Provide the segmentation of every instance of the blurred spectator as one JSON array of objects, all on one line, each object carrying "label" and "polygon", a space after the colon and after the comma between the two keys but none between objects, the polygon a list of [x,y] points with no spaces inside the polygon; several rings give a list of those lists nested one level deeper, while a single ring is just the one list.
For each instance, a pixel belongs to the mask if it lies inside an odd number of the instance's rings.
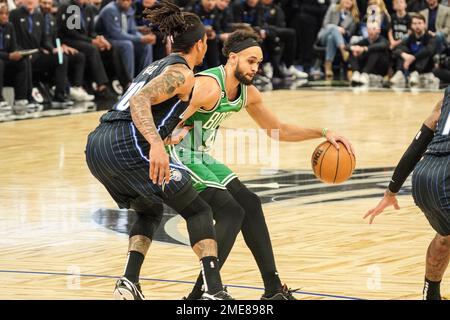
[{"label": "blurred spectator", "polygon": [[448,46],[445,52],[441,55],[439,60],[438,67],[433,70],[433,74],[438,78],[439,78],[441,82],[445,85],[450,85],[450,49]]},{"label": "blurred spectator", "polygon": [[[232,27],[233,21],[233,16],[232,11],[230,5],[230,0],[217,0],[216,6],[218,10],[219,18],[219,41],[220,39],[219,46],[219,53],[222,53],[223,44],[228,38],[229,34],[233,31]],[[226,58],[223,54],[219,54],[221,64],[226,64]]]},{"label": "blurred spectator", "polygon": [[[369,5],[368,1],[366,0],[357,0],[357,4],[358,6],[359,12],[366,12]],[[390,15],[394,13],[393,2],[392,0],[384,0],[385,6],[387,10]]]},{"label": "blurred spectator", "polygon": [[34,105],[28,103],[28,92],[30,91],[28,77],[31,72],[31,66],[28,58],[23,56],[18,50],[15,32],[13,25],[8,22],[9,12],[7,5],[3,2],[0,6],[0,112],[7,113],[11,113],[12,109],[10,105],[5,101],[2,92],[5,79],[7,84],[13,85],[14,89],[15,105],[15,109],[29,109],[30,111],[34,111]]},{"label": "blurred spectator", "polygon": [[440,53],[445,49],[447,42],[450,42],[450,8],[447,7],[438,3],[438,0],[426,0],[427,4],[427,8],[419,12],[425,17],[428,28],[428,33],[436,38],[436,42],[437,52]]},{"label": "blurred spectator", "polygon": [[419,75],[431,73],[434,65],[433,58],[436,51],[436,41],[430,34],[426,32],[426,25],[425,16],[415,13],[410,15],[412,19],[411,26],[412,32],[394,51],[394,57],[396,60],[396,69],[397,71],[390,81],[394,86],[404,86],[405,82],[405,75],[409,74],[408,80],[411,87],[419,85]]},{"label": "blurred spectator", "polygon": [[266,32],[266,44],[265,48],[268,52],[273,69],[273,77],[282,78],[285,76],[293,76],[297,78],[306,78],[309,76],[303,72],[301,72],[294,67],[294,60],[296,49],[296,36],[295,29],[289,28],[286,27],[286,22],[285,15],[281,7],[275,4],[273,0],[262,0],[263,10],[263,27]]},{"label": "blurred spectator", "polygon": [[192,6],[185,7],[185,10],[194,13],[199,16],[200,19],[205,27],[206,31],[207,39],[207,44],[208,48],[204,58],[204,63],[203,68],[211,68],[220,65],[219,41],[220,33],[220,15],[219,11],[216,7],[217,0],[201,0]]},{"label": "blurred spectator", "polygon": [[[98,98],[105,99],[112,99],[113,96],[107,85],[109,81],[102,59],[108,60],[112,62],[115,73],[124,89],[127,88],[131,80],[118,53],[108,41],[102,36],[97,34],[94,28],[95,8],[88,4],[86,0],[71,0],[70,5],[63,5],[59,8],[57,20],[57,24],[59,29],[58,33],[64,43],[76,49],[84,54],[87,62],[86,69],[93,80],[97,84],[95,94]],[[76,27],[70,24],[77,20],[80,24]],[[79,15],[77,10],[73,11],[74,8],[79,8]]]},{"label": "blurred spectator", "polygon": [[232,30],[231,26],[233,22],[233,16],[232,11],[229,5],[230,4],[230,0],[217,0],[217,2],[216,6],[218,10],[219,16],[219,38],[221,42],[225,42],[228,38],[229,34]]},{"label": "blurred spectator", "polygon": [[[65,44],[61,44],[61,49],[64,55],[68,60],[68,69],[69,81],[71,86],[70,91],[70,98],[76,101],[90,101],[94,99],[94,96],[87,94],[87,93],[82,86],[83,85],[85,62],[85,56],[77,50]],[[40,9],[44,19],[45,26],[44,28],[46,37],[50,40],[51,43],[56,45],[57,33],[56,19],[52,13],[53,4],[53,0],[40,0]]]},{"label": "blurred spectator", "polygon": [[333,77],[332,63],[335,57],[337,50],[340,50],[344,62],[348,60],[349,54],[346,50],[346,43],[355,32],[357,24],[359,21],[359,12],[355,0],[341,0],[339,4],[331,4],[325,16],[322,27],[318,35],[318,39],[320,44],[326,47],[325,56],[325,74],[327,79],[332,79]]},{"label": "blurred spectator", "polygon": [[102,0],[89,0],[89,4],[93,6],[96,10],[96,14],[98,14],[100,11],[102,7]]},{"label": "blurred spectator", "polygon": [[393,4],[394,6],[395,12],[392,16],[391,27],[388,33],[389,41],[390,45],[390,49],[394,49],[400,44],[403,39],[407,37],[410,31],[411,18],[406,10],[407,6],[406,4],[406,0],[394,0]]},{"label": "blurred spectator", "polygon": [[313,45],[316,39],[326,12],[330,4],[330,0],[306,0],[300,1],[290,0],[287,6],[283,7],[287,16],[289,16],[289,12],[291,12],[290,16],[287,20],[288,22],[288,26],[296,30],[297,46],[295,58],[297,59],[297,63],[303,67],[304,71],[308,72],[313,63]]},{"label": "blurred spectator", "polygon": [[156,37],[156,41],[153,45],[153,61],[158,60],[164,57],[169,53],[166,47],[166,38],[164,34],[151,25],[151,23],[143,17],[143,13],[146,8],[151,8],[156,4],[156,0],[136,0],[134,3],[136,11],[135,12],[135,19],[138,31],[144,35],[149,34],[154,34]]},{"label": "blurred spectator", "polygon": [[363,19],[361,26],[361,33],[364,38],[368,38],[367,28],[367,24],[371,22],[377,21],[379,23],[381,30],[381,34],[386,40],[388,37],[388,32],[390,28],[391,18],[389,13],[383,0],[368,0],[368,6],[366,10],[366,14]]},{"label": "blurred spectator", "polygon": [[408,10],[408,12],[413,12],[417,13],[427,8],[427,5],[426,0],[408,0],[407,6]]},{"label": "blurred spectator", "polygon": [[375,83],[381,85],[383,78],[387,73],[389,65],[389,43],[384,37],[380,35],[381,31],[378,21],[368,22],[368,37],[351,46],[350,49],[350,61],[353,72],[352,77],[352,84],[372,85]]},{"label": "blurred spectator", "polygon": [[134,16],[135,10],[131,6],[133,0],[116,0],[106,5],[100,12],[96,24],[96,29],[98,33],[104,35],[109,42],[119,51],[122,61],[124,62],[130,78],[134,78],[143,68],[151,63],[153,58],[152,53],[152,46],[156,41],[156,37],[152,32],[144,35],[138,32]]},{"label": "blurred spectator", "polygon": [[266,39],[266,35],[264,30],[262,30],[263,20],[263,9],[258,0],[237,0],[231,5],[232,10],[233,20],[234,23],[243,23],[253,27],[254,30],[259,33],[262,39]]},{"label": "blurred spectator", "polygon": [[[10,20],[14,27],[20,49],[38,49],[39,51],[31,55],[31,63],[34,75],[42,76],[47,73],[54,76],[55,92],[51,103],[53,107],[60,107],[64,108],[73,105],[73,102],[67,97],[65,92],[67,84],[68,61],[67,56],[62,56],[61,62],[57,54],[57,50],[45,33],[45,22],[43,16],[39,11],[38,6],[38,0],[24,0],[21,7],[10,12]],[[31,82],[30,87],[32,86],[32,75],[28,78]]]}]

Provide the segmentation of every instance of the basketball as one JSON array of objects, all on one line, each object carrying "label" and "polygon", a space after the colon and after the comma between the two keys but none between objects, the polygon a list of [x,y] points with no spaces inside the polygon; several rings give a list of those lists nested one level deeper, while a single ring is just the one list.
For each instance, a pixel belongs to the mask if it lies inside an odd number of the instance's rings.
[{"label": "basketball", "polygon": [[325,141],[318,146],[313,152],[311,160],[313,172],[318,179],[325,183],[336,184],[341,183],[350,178],[355,168],[356,160],[354,156],[348,152],[343,143],[338,142],[339,150],[334,147],[329,141]]}]

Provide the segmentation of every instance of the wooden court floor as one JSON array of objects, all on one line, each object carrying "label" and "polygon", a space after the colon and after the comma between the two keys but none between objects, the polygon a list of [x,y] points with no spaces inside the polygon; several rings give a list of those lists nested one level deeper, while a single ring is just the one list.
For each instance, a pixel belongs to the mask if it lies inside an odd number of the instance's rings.
[{"label": "wooden court floor", "polygon": [[[358,172],[345,188],[331,189],[314,179],[302,186],[285,183],[289,196],[271,198],[271,192],[281,186],[275,184],[259,185],[258,194],[274,201],[266,201],[264,207],[281,279],[293,288],[300,288],[295,297],[301,299],[420,299],[424,272],[424,259],[427,246],[435,234],[408,194],[399,197],[401,211],[389,210],[371,225],[362,219],[365,212],[377,203],[390,176],[390,172],[443,92],[367,92],[306,90],[302,91],[279,91],[264,93],[266,104],[283,120],[303,126],[332,128],[349,138],[355,146]],[[84,148],[87,134],[97,125],[100,112],[86,114],[0,123],[0,288],[0,299],[111,299],[116,278],[122,275],[127,249],[127,236],[94,222],[93,213],[102,208],[116,209],[115,205],[103,187],[90,174],[84,162]],[[190,247],[155,241],[143,267],[141,284],[147,299],[178,299],[187,294],[198,272],[198,263]],[[222,273],[222,279],[236,299],[260,299],[262,282],[255,263],[240,234]],[[279,147],[280,172],[288,176],[295,172],[311,174],[310,155],[321,139],[297,143],[281,143]],[[269,174],[261,165],[232,164],[232,168],[245,180],[258,181]],[[226,128],[256,128],[244,110],[226,121]],[[183,221],[174,220],[180,235],[187,235]],[[443,282],[443,293],[450,293],[450,278],[447,274]],[[372,175],[364,175],[365,169],[374,169]],[[307,193],[309,189],[320,190],[315,193]]]}]

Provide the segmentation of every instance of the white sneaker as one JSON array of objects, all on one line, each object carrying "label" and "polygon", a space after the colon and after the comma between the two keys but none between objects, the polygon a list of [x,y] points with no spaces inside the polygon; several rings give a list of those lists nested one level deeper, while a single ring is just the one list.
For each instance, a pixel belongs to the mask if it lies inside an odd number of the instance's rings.
[{"label": "white sneaker", "polygon": [[383,86],[383,76],[374,74],[369,74],[369,84],[372,88],[373,87],[379,88]]},{"label": "white sneaker", "polygon": [[359,71],[355,71],[352,73],[351,82],[353,84],[360,84],[360,79],[361,75]]},{"label": "white sneaker", "polygon": [[399,71],[396,72],[393,77],[389,80],[392,85],[398,87],[404,87],[406,82],[403,72],[399,70]]},{"label": "white sneaker", "polygon": [[94,100],[95,96],[91,95],[90,95],[81,87],[72,87],[71,86],[69,95],[72,100],[79,102],[87,101],[91,101]]},{"label": "white sneaker", "polygon": [[306,79],[308,78],[308,74],[299,70],[293,65],[291,65],[287,70],[290,74],[294,76],[298,79]]},{"label": "white sneaker", "polygon": [[271,64],[269,63],[265,63],[263,66],[264,75],[268,78],[271,79],[273,78],[273,68]]},{"label": "white sneaker", "polygon": [[433,73],[426,73],[421,75],[420,76],[420,84],[422,88],[428,89],[435,90],[439,89],[440,81],[440,79],[436,77]]},{"label": "white sneaker", "polygon": [[28,107],[29,103],[27,99],[26,101],[25,99],[23,100],[17,100],[12,107],[14,114],[19,115],[23,115],[27,113],[28,111]]},{"label": "white sneaker", "polygon": [[361,85],[365,86],[369,86],[370,81],[369,74],[365,73],[362,73],[360,77],[360,81]]},{"label": "white sneaker", "polygon": [[145,298],[143,294],[139,283],[133,283],[123,276],[122,278],[117,281],[113,296],[115,300],[145,300]]},{"label": "white sneaker", "polygon": [[415,71],[411,73],[408,79],[409,86],[412,87],[416,87],[418,86],[420,82],[419,73],[416,71]]},{"label": "white sneaker", "polygon": [[12,112],[12,108],[9,104],[8,102],[4,101],[0,101],[0,113],[6,113],[4,114],[10,113]]}]

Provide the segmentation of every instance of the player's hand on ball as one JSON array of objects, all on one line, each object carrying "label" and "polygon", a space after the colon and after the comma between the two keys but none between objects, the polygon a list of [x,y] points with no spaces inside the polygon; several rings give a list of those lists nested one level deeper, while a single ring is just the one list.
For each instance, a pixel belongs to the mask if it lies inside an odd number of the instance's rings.
[{"label": "player's hand on ball", "polygon": [[344,137],[332,131],[328,130],[325,135],[326,139],[336,147],[336,149],[339,149],[339,147],[337,143],[339,141],[343,143],[349,153],[355,155],[355,152],[351,143]]},{"label": "player's hand on ball", "polygon": [[153,183],[156,184],[162,185],[164,180],[168,184],[170,177],[169,156],[166,151],[163,143],[156,143],[151,145],[149,156],[150,162],[150,169],[149,176]]},{"label": "player's hand on ball", "polygon": [[383,212],[386,207],[393,206],[397,210],[401,209],[400,208],[398,204],[398,200],[396,198],[395,194],[390,193],[386,192],[384,196],[381,200],[377,205],[377,206],[371,209],[364,215],[364,219],[368,217],[370,217],[369,224],[372,224],[374,218]]}]

